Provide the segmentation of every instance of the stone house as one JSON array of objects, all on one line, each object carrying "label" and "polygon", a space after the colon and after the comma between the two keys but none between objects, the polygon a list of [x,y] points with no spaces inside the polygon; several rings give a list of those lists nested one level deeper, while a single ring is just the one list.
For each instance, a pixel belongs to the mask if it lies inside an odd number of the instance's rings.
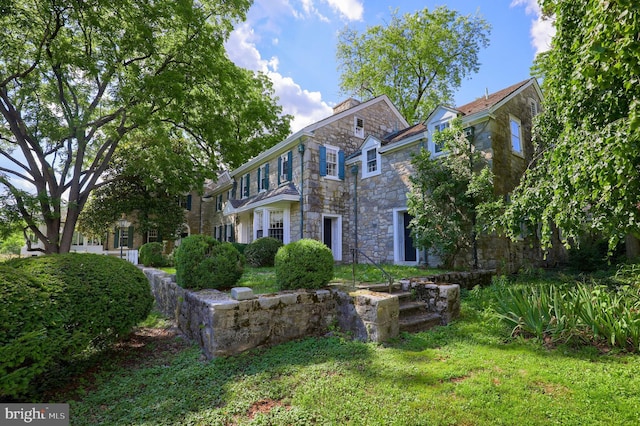
[{"label": "stone house", "polygon": [[[354,219],[348,232],[357,240],[358,248],[367,256],[377,261],[399,264],[427,263],[432,266],[439,265],[439,257],[418,251],[413,245],[408,226],[411,218],[407,210],[407,194],[410,190],[410,177],[412,173],[411,157],[423,148],[429,150],[433,158],[447,154],[433,142],[433,133],[447,127],[454,118],[459,117],[465,130],[477,149],[483,151],[494,173],[495,193],[507,197],[517,185],[533,156],[533,147],[531,141],[532,120],[539,111],[542,99],[542,94],[536,79],[532,78],[484,96],[460,107],[438,106],[425,121],[380,138],[370,135],[360,148],[348,157],[347,162],[353,171],[346,183],[352,189],[350,193],[355,206]],[[484,236],[478,241],[479,268],[504,268],[512,271],[524,263],[539,264],[541,253],[535,242],[517,243],[494,236]],[[472,252],[458,256],[458,266],[467,267],[472,264]]]},{"label": "stone house", "polygon": [[[435,156],[446,155],[433,141],[432,135],[456,117],[460,117],[474,144],[488,156],[494,172],[496,194],[507,196],[515,188],[533,155],[531,139],[532,119],[540,109],[542,94],[536,79],[531,78],[480,98],[460,107],[439,106],[421,123],[410,126],[385,95],[361,103],[352,98],[336,106],[332,116],[308,126],[234,170],[223,172],[216,183],[206,189],[203,198],[192,193],[192,208],[186,219],[191,233],[202,232],[220,240],[248,243],[262,236],[276,237],[286,243],[305,237],[323,241],[332,251],[337,262],[351,262],[352,249],[357,247],[361,256],[379,263],[412,264],[428,263],[437,266],[438,259],[420,252],[413,246],[408,225],[411,218],[406,209],[412,171],[411,157],[424,147]],[[541,258],[539,249],[488,236],[479,243],[480,267],[512,269],[527,261],[536,262]],[[462,256],[463,264],[469,256]]]},{"label": "stone house", "polygon": [[347,184],[348,172],[345,168],[345,158],[360,148],[366,138],[371,136],[382,139],[386,135],[408,127],[408,123],[386,96],[380,96],[365,102],[349,99],[336,106],[332,115],[306,127],[232,171],[222,172],[213,188],[200,198],[192,193],[192,209],[187,216],[187,224],[192,234],[197,229],[220,240],[247,243],[264,236],[276,237],[286,243],[303,238],[312,238],[325,242],[332,250],[336,261],[346,260],[345,254],[352,245],[351,236],[348,232],[352,209],[350,191]]}]

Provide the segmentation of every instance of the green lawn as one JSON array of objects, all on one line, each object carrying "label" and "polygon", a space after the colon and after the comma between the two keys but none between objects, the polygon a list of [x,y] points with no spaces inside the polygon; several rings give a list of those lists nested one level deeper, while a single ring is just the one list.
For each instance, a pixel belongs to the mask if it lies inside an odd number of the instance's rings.
[{"label": "green lawn", "polygon": [[109,366],[73,393],[59,396],[70,402],[72,425],[488,425],[619,425],[640,424],[640,356],[600,349],[592,346],[578,348],[566,346],[547,348],[538,340],[509,339],[510,330],[495,320],[491,313],[482,309],[483,294],[475,291],[464,295],[461,318],[448,326],[417,334],[406,334],[384,345],[354,342],[338,334],[321,338],[310,338],[267,349],[253,350],[238,356],[204,361],[198,347],[190,345],[165,351],[149,342],[150,356]]},{"label": "green lawn", "polygon": [[[237,284],[238,287],[248,287],[252,288],[255,294],[262,294],[276,292],[278,291],[275,281],[275,268],[254,268],[249,266],[245,266],[243,276]],[[431,269],[393,265],[382,265],[382,268],[395,279],[429,275],[437,273],[442,271]],[[381,271],[372,265],[358,264],[355,270],[355,277],[358,282],[374,282],[385,283],[387,280]],[[337,265],[334,269],[334,281],[348,284],[353,283],[354,273],[353,269],[351,265]],[[175,273],[175,268],[159,268],[169,273]]]}]

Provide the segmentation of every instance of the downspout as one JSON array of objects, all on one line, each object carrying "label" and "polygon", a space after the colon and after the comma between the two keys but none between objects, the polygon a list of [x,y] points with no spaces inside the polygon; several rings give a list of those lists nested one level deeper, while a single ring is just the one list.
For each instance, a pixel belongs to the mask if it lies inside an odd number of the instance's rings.
[{"label": "downspout", "polygon": [[203,223],[202,208],[203,199],[204,193],[203,195],[199,197],[199,230],[198,234],[202,234]]},{"label": "downspout", "polygon": [[304,207],[303,203],[304,199],[303,197],[304,179],[304,156],[305,146],[301,141],[298,146],[298,151],[300,154],[300,162],[301,160],[300,169],[300,239],[304,239]]},{"label": "downspout", "polygon": [[351,168],[351,172],[354,178],[354,253],[353,258],[354,266],[358,261],[358,221],[357,188],[358,166],[357,164],[353,164]]}]

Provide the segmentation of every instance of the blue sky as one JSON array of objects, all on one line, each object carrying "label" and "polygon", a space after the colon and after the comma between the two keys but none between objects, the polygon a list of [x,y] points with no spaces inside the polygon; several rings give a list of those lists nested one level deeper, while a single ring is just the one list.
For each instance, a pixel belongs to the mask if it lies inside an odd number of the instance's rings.
[{"label": "blue sky", "polygon": [[552,24],[540,18],[540,10],[535,0],[422,0],[405,0],[398,2],[363,0],[255,0],[245,22],[238,24],[227,44],[227,50],[232,60],[242,67],[266,72],[274,83],[274,88],[285,113],[295,116],[292,126],[294,131],[330,115],[332,107],[351,95],[340,93],[339,74],[335,57],[337,33],[347,25],[363,32],[367,26],[382,24],[389,21],[392,9],[398,8],[400,14],[416,12],[426,7],[431,10],[442,4],[464,15],[479,14],[492,25],[490,46],[480,53],[480,71],[465,80],[455,96],[455,105],[462,105],[484,95],[485,91],[493,92],[530,77],[530,69],[536,54],[549,48]]}]

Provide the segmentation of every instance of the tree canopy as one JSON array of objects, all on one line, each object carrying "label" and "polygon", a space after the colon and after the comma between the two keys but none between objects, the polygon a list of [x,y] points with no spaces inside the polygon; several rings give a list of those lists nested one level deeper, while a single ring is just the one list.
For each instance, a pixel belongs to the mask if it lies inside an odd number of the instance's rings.
[{"label": "tree canopy", "polygon": [[631,1],[546,0],[542,2],[546,14],[555,16],[556,33],[549,51],[537,60],[537,68],[543,74],[544,110],[538,117],[533,132],[538,154],[534,163],[526,173],[520,187],[514,192],[504,217],[512,235],[517,233],[521,222],[529,222],[529,229],[535,229],[537,223],[542,223],[542,243],[550,247],[553,225],[558,225],[567,244],[586,229],[598,231],[608,238],[611,249],[627,234],[640,235],[640,42],[640,5]]},{"label": "tree canopy", "polygon": [[[0,45],[0,193],[8,218],[15,219],[16,212],[43,244],[46,252],[68,252],[77,218],[93,190],[120,178],[113,163],[115,158],[128,156],[127,161],[152,185],[162,185],[173,191],[185,191],[200,187],[205,178],[214,177],[220,164],[234,167],[289,134],[289,119],[274,102],[272,86],[266,76],[238,68],[228,59],[223,44],[235,24],[244,18],[250,0],[211,1],[176,1],[124,0],[120,1],[12,0],[0,6],[0,25],[3,29]],[[47,226],[44,233],[37,228],[42,221]]]},{"label": "tree canopy", "polygon": [[446,267],[453,267],[457,256],[464,249],[473,248],[473,267],[477,268],[478,264],[476,245],[478,230],[484,227],[477,210],[479,205],[495,201],[493,190],[493,174],[485,155],[475,147],[473,135],[466,135],[461,127],[460,119],[455,119],[450,127],[433,134],[434,142],[443,148],[443,155],[433,157],[429,151],[423,149],[411,159],[414,170],[411,176],[412,187],[408,195],[408,211],[413,217],[411,224],[411,235],[416,246],[436,253],[440,255]]},{"label": "tree canopy", "polygon": [[341,90],[366,98],[386,94],[409,122],[416,122],[425,119],[437,105],[451,103],[455,90],[460,87],[462,80],[479,69],[479,50],[489,45],[490,26],[480,15],[464,16],[443,6],[430,11],[426,8],[415,13],[398,16],[397,10],[393,12],[391,20],[386,26],[378,25],[369,27],[362,35],[348,26],[339,35],[337,57],[341,71]]}]

